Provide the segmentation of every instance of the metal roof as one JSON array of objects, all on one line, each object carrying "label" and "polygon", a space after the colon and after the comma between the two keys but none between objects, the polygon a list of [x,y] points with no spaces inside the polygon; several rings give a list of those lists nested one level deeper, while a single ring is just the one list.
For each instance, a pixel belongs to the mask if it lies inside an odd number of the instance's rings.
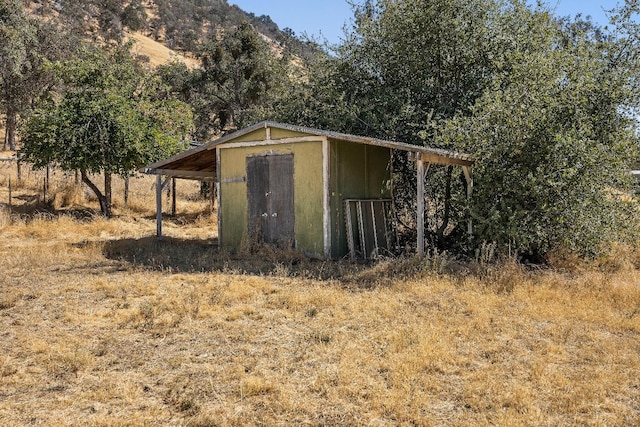
[{"label": "metal roof", "polygon": [[[188,150],[164,160],[149,165],[140,170],[145,173],[171,176],[179,178],[205,180],[212,181],[216,179],[217,168],[216,147],[263,128],[274,128],[337,140],[384,147],[413,153],[428,162],[438,164],[451,164],[463,166],[469,166],[473,164],[472,158],[467,154],[405,143],[317,129],[269,121],[264,121],[227,135],[219,139]],[[272,141],[277,142],[277,138]]]}]

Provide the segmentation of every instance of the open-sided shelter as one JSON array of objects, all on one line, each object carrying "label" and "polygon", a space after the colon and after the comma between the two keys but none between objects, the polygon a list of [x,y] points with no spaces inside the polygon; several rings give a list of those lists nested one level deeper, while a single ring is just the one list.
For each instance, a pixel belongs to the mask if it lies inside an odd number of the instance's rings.
[{"label": "open-sided shelter", "polygon": [[471,160],[468,155],[427,147],[266,121],[145,167],[144,172],[157,175],[158,234],[161,235],[161,205],[160,176],[211,181],[217,189],[219,243],[222,248],[233,250],[249,239],[291,247],[311,257],[338,258],[346,255],[367,257],[391,248],[394,232],[390,227],[392,188],[392,150],[405,151],[417,164],[417,195],[418,253],[424,254],[424,179],[429,164],[459,165],[464,169],[468,192],[472,190]]}]

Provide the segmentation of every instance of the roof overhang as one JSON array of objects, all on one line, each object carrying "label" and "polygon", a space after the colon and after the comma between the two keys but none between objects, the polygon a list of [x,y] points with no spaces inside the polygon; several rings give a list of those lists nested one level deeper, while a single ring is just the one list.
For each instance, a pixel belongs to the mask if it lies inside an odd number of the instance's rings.
[{"label": "roof overhang", "polygon": [[470,166],[474,163],[469,155],[461,153],[418,145],[347,134],[267,121],[265,121],[227,135],[219,139],[183,152],[164,160],[152,164],[140,170],[144,173],[169,176],[177,178],[213,181],[217,180],[217,159],[216,148],[223,148],[224,144],[261,129],[275,128],[313,136],[323,137],[335,140],[384,147],[408,152],[413,158],[434,164]]}]

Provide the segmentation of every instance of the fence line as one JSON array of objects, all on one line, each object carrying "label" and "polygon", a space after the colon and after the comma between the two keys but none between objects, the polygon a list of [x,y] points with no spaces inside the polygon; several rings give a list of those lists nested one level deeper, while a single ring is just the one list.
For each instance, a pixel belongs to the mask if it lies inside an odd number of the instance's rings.
[{"label": "fence line", "polygon": [[[16,197],[18,191],[22,188],[28,187],[36,190],[39,195],[38,199],[46,203],[52,201],[64,188],[74,185],[82,189],[85,198],[89,200],[95,200],[95,196],[77,177],[77,172],[66,172],[54,167],[38,169],[34,169],[30,164],[21,162],[15,157],[0,157],[0,187],[9,190],[8,198]],[[156,193],[148,188],[149,176],[142,174],[137,174],[127,180],[113,175],[115,186],[113,196],[123,202],[123,206],[130,206],[132,201],[144,204]],[[166,192],[167,201],[166,205],[170,210],[170,214],[176,214],[176,197],[179,193],[188,200],[199,198],[199,183],[193,181],[179,180],[180,184],[176,186],[175,181],[167,180],[172,185],[167,185]],[[99,189],[103,191],[104,182],[101,175],[92,175]],[[0,205],[10,206],[12,202],[3,195]]]}]

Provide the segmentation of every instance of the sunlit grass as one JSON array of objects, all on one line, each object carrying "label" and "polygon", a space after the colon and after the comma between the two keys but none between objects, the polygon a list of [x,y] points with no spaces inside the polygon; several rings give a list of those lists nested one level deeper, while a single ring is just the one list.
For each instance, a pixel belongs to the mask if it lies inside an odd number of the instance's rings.
[{"label": "sunlit grass", "polygon": [[[196,197],[180,198],[179,216],[167,219],[168,240],[156,242],[151,181],[139,179],[136,209],[118,206],[114,220],[77,213],[98,208],[91,200],[67,207],[14,214],[0,224],[0,390],[0,424],[5,425],[307,425],[637,425],[640,418],[640,273],[635,269],[634,252],[618,248],[611,258],[573,270],[528,270],[512,261],[449,273],[412,257],[369,265],[305,260],[267,252],[259,256],[220,253],[213,242],[217,228],[206,201],[198,202]],[[196,194],[198,188],[186,187],[182,194]],[[24,185],[23,196],[34,192]]]}]

